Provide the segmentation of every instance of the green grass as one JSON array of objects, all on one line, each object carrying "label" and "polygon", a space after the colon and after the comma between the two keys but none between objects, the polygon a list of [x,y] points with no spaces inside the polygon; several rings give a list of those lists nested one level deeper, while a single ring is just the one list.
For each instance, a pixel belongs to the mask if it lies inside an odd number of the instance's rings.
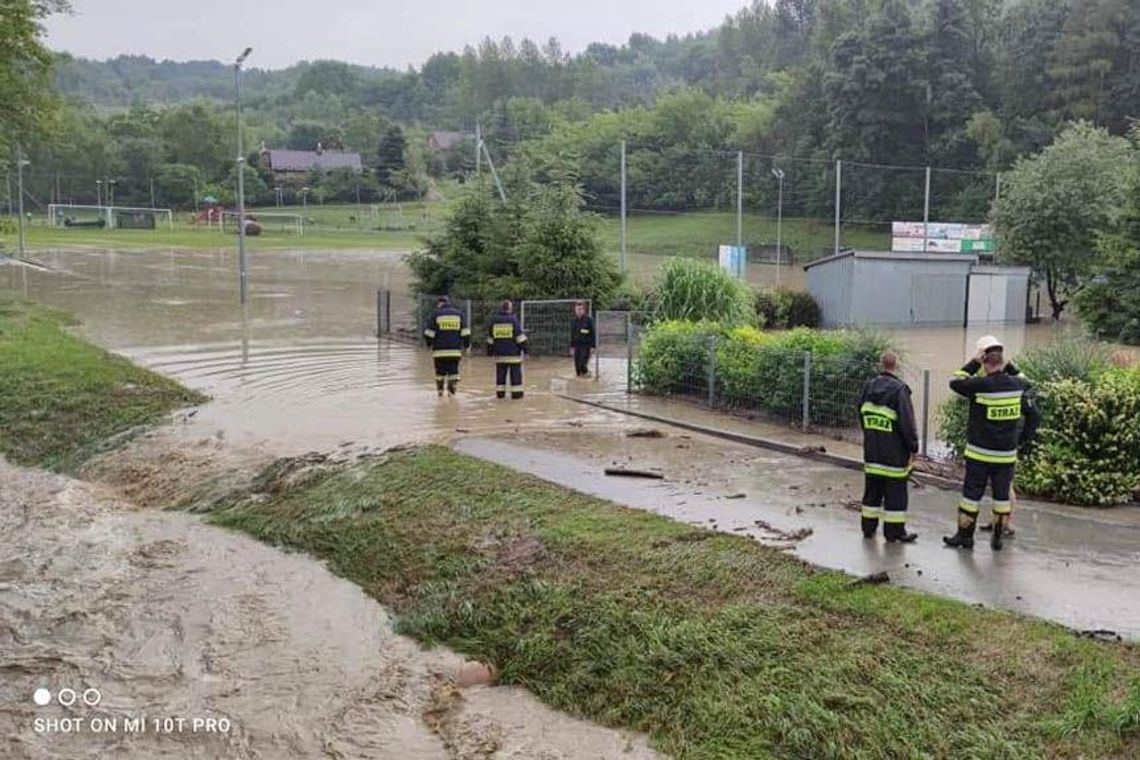
[{"label": "green grass", "polygon": [[[679,214],[650,214],[633,216],[627,220],[627,252],[675,256],[714,255],[719,244],[733,244],[736,239],[736,215],[730,212],[696,212]],[[782,242],[791,247],[797,262],[811,261],[834,247],[834,230],[832,225],[823,221],[784,220],[782,227]],[[862,250],[889,250],[890,241],[889,228],[885,226],[864,226],[848,224],[842,227],[841,241],[843,245]],[[745,245],[769,244],[774,245],[777,238],[777,226],[775,219],[746,215],[742,222]],[[603,225],[604,243],[607,250],[620,250],[620,220],[615,217],[607,217]]]},{"label": "green grass", "polygon": [[1135,757],[1140,751],[1140,652],[1130,645],[1112,646],[1081,640],[1061,627],[891,587],[854,585],[842,574],[819,570],[744,538],[704,531],[645,512],[626,509],[446,449],[427,446],[340,469],[309,469],[284,461],[266,471],[249,493],[234,494],[208,506],[214,522],[319,556],[396,612],[401,630],[428,643],[441,643],[499,666],[503,682],[525,686],[557,708],[613,726],[646,731],[660,749],[682,758],[1022,758]]},{"label": "green grass", "polygon": [[[353,249],[409,251],[422,247],[424,237],[442,228],[447,210],[447,202],[403,204],[402,218],[391,204],[384,205],[375,219],[370,214],[366,203],[362,210],[354,205],[309,205],[304,213],[311,223],[303,237],[283,230],[280,222],[266,217],[263,235],[250,239],[251,247],[265,249]],[[632,216],[627,223],[627,250],[633,253],[668,256],[713,256],[718,245],[735,241],[735,214],[726,212],[698,212],[681,214],[657,214]],[[39,219],[28,229],[28,243],[32,248],[68,245],[127,248],[215,248],[235,245],[234,235],[189,225],[190,212],[177,212],[174,232],[161,227],[155,231],[46,228]],[[791,247],[799,263],[812,260],[833,246],[833,227],[826,222],[785,220],[782,232],[783,241]],[[883,227],[843,226],[842,244],[859,249],[883,250],[890,244],[889,235]],[[746,244],[775,244],[776,222],[766,217],[745,216],[743,226]],[[614,253],[620,250],[620,224],[617,217],[604,217],[602,224],[603,246]],[[301,207],[253,209],[252,213],[302,213]],[[15,250],[15,233],[0,233],[0,248]]]},{"label": "green grass", "polygon": [[174,408],[203,401],[204,397],[68,334],[63,316],[26,303],[0,299],[0,452],[13,462],[62,470],[72,469],[86,458],[107,446],[115,437],[159,420]]}]

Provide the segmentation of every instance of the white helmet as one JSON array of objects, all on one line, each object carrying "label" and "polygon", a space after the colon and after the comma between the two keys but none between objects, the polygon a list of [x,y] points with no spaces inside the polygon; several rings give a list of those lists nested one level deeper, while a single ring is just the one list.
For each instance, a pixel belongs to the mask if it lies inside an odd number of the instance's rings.
[{"label": "white helmet", "polygon": [[976,344],[976,349],[978,353],[986,352],[992,349],[1003,349],[1003,343],[996,337],[992,335],[986,335],[979,339]]}]

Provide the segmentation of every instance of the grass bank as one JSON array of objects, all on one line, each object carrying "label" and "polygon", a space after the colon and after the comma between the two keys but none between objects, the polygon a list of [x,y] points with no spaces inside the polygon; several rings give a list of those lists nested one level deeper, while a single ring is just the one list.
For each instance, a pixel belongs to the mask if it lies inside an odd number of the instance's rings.
[{"label": "grass bank", "polygon": [[174,408],[203,401],[204,397],[67,333],[65,316],[25,302],[0,299],[0,451],[12,462],[67,471],[107,445],[109,439],[142,425],[154,423]]},{"label": "grass bank", "polygon": [[305,469],[282,462],[266,471],[250,493],[234,495],[208,506],[215,522],[328,559],[330,566],[396,611],[403,632],[494,662],[507,683],[523,685],[556,707],[605,723],[649,732],[659,748],[676,756],[697,758],[1134,757],[1140,752],[1140,652],[1131,646],[1097,644],[1056,626],[890,587],[859,585],[840,573],[822,571],[744,538],[704,531],[644,512],[626,509],[437,446],[395,453],[345,468]]}]

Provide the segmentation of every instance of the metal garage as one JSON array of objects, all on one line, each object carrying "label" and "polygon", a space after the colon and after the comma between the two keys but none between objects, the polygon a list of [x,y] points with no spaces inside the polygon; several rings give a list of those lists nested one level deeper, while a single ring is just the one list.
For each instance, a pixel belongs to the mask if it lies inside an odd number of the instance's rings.
[{"label": "metal garage", "polygon": [[970,325],[990,322],[1013,323],[1024,323],[1027,318],[1030,269],[1015,267],[974,266],[970,274],[968,318]]}]

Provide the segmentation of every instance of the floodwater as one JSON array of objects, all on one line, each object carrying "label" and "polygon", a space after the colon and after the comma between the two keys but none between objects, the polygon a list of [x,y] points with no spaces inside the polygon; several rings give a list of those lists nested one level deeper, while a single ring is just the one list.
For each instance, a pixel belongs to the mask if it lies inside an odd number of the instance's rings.
[{"label": "floodwater", "polygon": [[[89,468],[95,486],[9,467],[0,469],[0,641],[6,656],[0,694],[0,749],[5,757],[162,756],[308,757],[649,757],[643,739],[578,723],[539,705],[523,691],[470,688],[457,697],[444,676],[456,658],[395,637],[383,609],[316,563],[213,528],[185,514],[131,509],[133,505],[164,506],[254,472],[271,458],[318,450],[352,454],[410,442],[459,440],[462,449],[607,498],[793,549],[807,560],[857,573],[887,569],[893,581],[958,598],[1042,616],[1081,628],[1107,628],[1140,637],[1140,582],[1133,570],[1140,555],[1136,509],[1097,513],[1025,504],[1014,519],[1020,534],[997,556],[983,542],[971,556],[940,549],[938,538],[954,520],[955,494],[928,489],[915,492],[912,524],[923,537],[909,548],[861,541],[844,502],[859,495],[857,473],[678,432],[658,441],[626,438],[624,433],[645,423],[568,400],[562,395],[624,396],[625,361],[604,360],[601,380],[574,379],[568,357],[528,360],[524,401],[495,400],[491,364],[484,356],[465,360],[459,398],[436,399],[426,351],[374,338],[376,289],[406,292],[407,275],[398,253],[254,252],[250,305],[238,308],[234,254],[229,251],[99,251],[75,249],[37,253],[41,267],[0,266],[0,288],[76,315],[82,335],[214,397]],[[34,734],[29,694],[39,686],[104,689],[108,714],[231,718],[238,729],[226,736],[95,738]],[[951,330],[899,333],[911,362],[954,369],[976,335]],[[662,467],[670,480],[655,484],[607,479],[597,471],[610,460]],[[665,400],[632,400],[715,427],[756,428],[754,424]],[[1013,347],[1051,339],[1046,327],[998,332]],[[803,526],[814,530],[804,541],[788,537]]]},{"label": "floodwater", "polygon": [[[642,737],[597,727],[547,709],[523,689],[482,686],[456,688],[462,658],[444,649],[427,651],[393,631],[393,621],[376,602],[305,555],[284,553],[238,533],[209,527],[187,514],[135,509],[102,486],[6,465],[0,459],[0,672],[0,754],[5,758],[259,758],[277,760],[321,757],[414,760],[421,758],[653,758]],[[36,689],[47,689],[56,699],[41,707],[32,700]],[[126,721],[142,718],[144,729],[128,729]],[[69,704],[68,688],[78,694],[78,703]]]}]

